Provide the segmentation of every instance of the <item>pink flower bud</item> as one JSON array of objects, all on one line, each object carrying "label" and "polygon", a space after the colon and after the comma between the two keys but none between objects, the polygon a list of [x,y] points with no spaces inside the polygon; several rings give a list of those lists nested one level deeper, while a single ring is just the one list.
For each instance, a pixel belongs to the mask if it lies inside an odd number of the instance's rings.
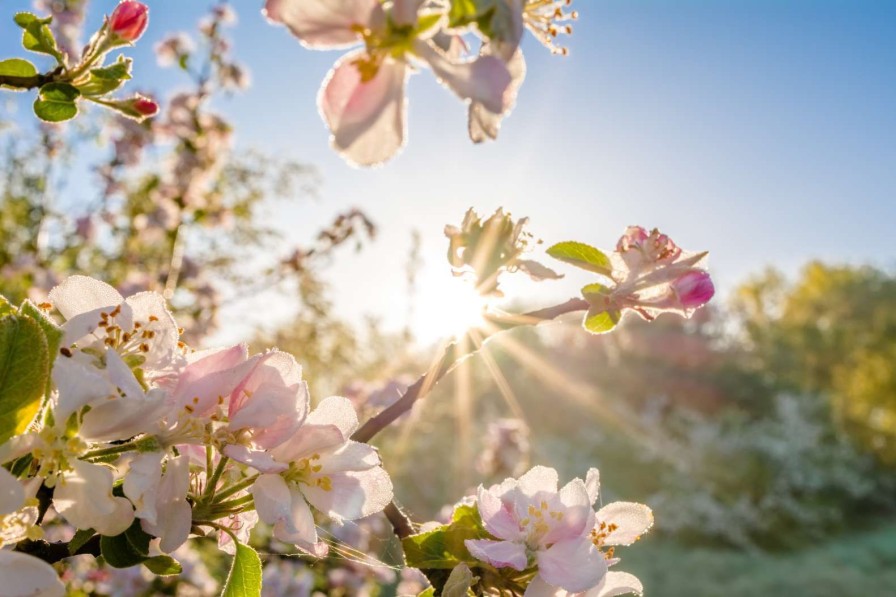
[{"label": "pink flower bud", "polygon": [[148,14],[149,10],[147,6],[135,0],[124,0],[116,7],[109,20],[109,25],[111,32],[121,40],[127,42],[133,42],[137,40],[142,36],[146,29],[148,24]]},{"label": "pink flower bud", "polygon": [[671,283],[672,288],[677,296],[682,307],[686,309],[694,309],[705,305],[714,295],[715,291],[714,286],[709,273],[701,270],[693,270],[687,272]]},{"label": "pink flower bud", "polygon": [[156,115],[159,111],[159,105],[151,99],[139,96],[133,100],[133,107],[137,112],[146,117],[150,117]]}]

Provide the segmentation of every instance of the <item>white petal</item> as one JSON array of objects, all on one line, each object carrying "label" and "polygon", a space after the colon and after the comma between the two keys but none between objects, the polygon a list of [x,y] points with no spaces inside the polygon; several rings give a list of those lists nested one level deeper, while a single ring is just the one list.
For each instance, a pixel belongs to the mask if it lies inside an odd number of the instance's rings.
[{"label": "white petal", "polygon": [[597,523],[615,524],[618,528],[609,534],[605,541],[605,545],[611,546],[618,545],[626,546],[632,544],[652,527],[654,519],[651,509],[643,504],[624,502],[614,502],[600,509],[597,513]]},{"label": "white petal", "polygon": [[518,487],[523,494],[529,496],[533,496],[541,492],[550,493],[558,493],[558,488],[559,478],[556,470],[548,467],[540,466],[535,466],[518,479]]},{"label": "white petal", "polygon": [[63,316],[67,320],[79,314],[105,307],[113,307],[123,302],[123,298],[120,293],[111,286],[105,283],[86,276],[70,276],[61,284],[52,289],[48,296],[49,300]]},{"label": "white petal", "polygon": [[144,353],[145,359],[144,368],[148,370],[160,370],[170,365],[179,358],[178,341],[180,336],[177,324],[169,311],[165,300],[160,294],[153,292],[142,292],[127,298],[125,302],[131,309],[133,321],[140,323],[142,332],[152,332],[153,336],[145,342],[149,348],[148,352]]},{"label": "white petal", "polygon": [[243,464],[250,466],[263,473],[277,473],[285,471],[288,467],[288,465],[275,461],[269,452],[258,450],[252,450],[242,445],[231,444],[224,447],[223,451],[226,456]]},{"label": "white petal", "polygon": [[73,470],[63,474],[56,486],[53,499],[56,510],[78,529],[92,528],[102,535],[113,536],[124,532],[133,521],[134,515],[132,506],[126,498],[112,496],[113,472],[106,467],[74,459],[71,463]]},{"label": "white petal", "polygon": [[522,537],[518,522],[509,509],[505,508],[503,502],[498,495],[487,490],[480,486],[477,493],[478,508],[485,528],[498,539],[513,540]]},{"label": "white petal", "polygon": [[473,557],[498,568],[509,567],[520,571],[525,569],[527,564],[526,546],[522,543],[507,541],[477,540],[465,540],[465,545]]},{"label": "white petal", "polygon": [[65,587],[58,577],[56,571],[47,563],[35,557],[22,553],[11,551],[0,551],[0,584],[4,597],[64,597],[66,592]]},{"label": "white petal", "polygon": [[17,511],[21,508],[25,500],[25,490],[21,483],[8,471],[4,468],[0,467],[0,517],[7,514]]},{"label": "white petal", "polygon": [[553,517],[547,517],[546,521],[549,525],[550,531],[544,535],[542,541],[546,544],[550,544],[566,539],[578,537],[593,528],[594,516],[589,497],[584,482],[578,478],[573,480],[563,487],[555,499],[548,501],[550,510],[562,514],[562,518],[558,521]]},{"label": "white petal", "polygon": [[599,470],[596,468],[590,468],[587,473],[585,483],[589,498],[592,505],[596,502],[599,496],[600,488],[600,481]]},{"label": "white petal", "polygon": [[361,75],[355,61],[367,59],[367,51],[359,50],[347,54],[338,60],[323,82],[318,98],[318,107],[331,132],[331,146],[351,163],[362,166],[378,165],[390,159],[403,147],[405,136],[405,124],[406,104],[404,89],[407,76],[406,64],[386,57],[380,64],[374,77],[366,82],[361,80]]},{"label": "white petal", "polygon": [[94,367],[83,364],[72,358],[60,357],[55,360],[52,372],[53,381],[58,390],[58,401],[55,413],[56,420],[61,423],[66,422],[70,415],[95,400],[116,395],[116,387]]},{"label": "white petal", "polygon": [[365,471],[338,473],[327,475],[330,481],[330,490],[325,490],[320,487],[311,485],[301,485],[301,490],[312,505],[333,520],[355,520],[382,511],[393,499],[393,486],[388,473],[379,466]]},{"label": "white petal", "polygon": [[643,592],[643,586],[639,579],[633,575],[625,572],[619,572],[609,571],[598,585],[586,592],[585,597],[614,597],[633,593],[640,596]]},{"label": "white petal", "polygon": [[135,516],[153,524],[157,523],[157,510],[156,506],[158,489],[162,474],[162,460],[165,454],[161,451],[138,454],[130,462],[128,471],[125,475],[122,487],[125,495],[135,507]]},{"label": "white petal", "polygon": [[308,416],[306,423],[312,425],[333,425],[338,428],[346,440],[352,435],[359,425],[357,414],[353,405],[346,397],[332,396],[323,400]]},{"label": "white petal", "polygon": [[511,76],[506,64],[497,57],[484,55],[470,61],[453,61],[440,49],[433,44],[419,40],[414,47],[418,55],[429,64],[440,81],[462,99],[480,103],[489,111],[499,113],[504,112],[504,97],[511,83]]},{"label": "white petal", "polygon": [[335,451],[322,454],[317,462],[321,467],[321,474],[326,474],[351,471],[362,471],[381,465],[381,459],[376,449],[366,444],[352,441],[348,442]]},{"label": "white petal", "polygon": [[144,519],[141,524],[145,531],[160,538],[160,549],[167,554],[173,551],[185,542],[188,537],[191,526],[192,509],[186,499],[189,487],[189,458],[182,455],[168,460],[165,471],[159,484],[156,507],[158,512],[158,519],[155,525]]},{"label": "white petal", "polygon": [[379,29],[384,22],[385,17],[379,0],[266,0],[264,12],[269,20],[286,25],[304,46],[317,49],[331,49],[355,44],[361,41],[357,28]]}]

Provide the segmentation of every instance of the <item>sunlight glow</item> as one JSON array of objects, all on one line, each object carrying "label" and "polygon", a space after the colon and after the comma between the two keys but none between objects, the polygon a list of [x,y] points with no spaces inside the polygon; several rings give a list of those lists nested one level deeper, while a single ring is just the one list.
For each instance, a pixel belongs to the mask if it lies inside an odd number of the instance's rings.
[{"label": "sunlight glow", "polygon": [[457,278],[445,277],[445,270],[439,270],[439,276],[432,276],[433,282],[438,281],[432,286],[422,285],[427,291],[420,295],[416,317],[415,334],[420,342],[427,343],[442,339],[459,337],[470,329],[484,326],[483,312],[489,300],[479,295],[467,281]]}]

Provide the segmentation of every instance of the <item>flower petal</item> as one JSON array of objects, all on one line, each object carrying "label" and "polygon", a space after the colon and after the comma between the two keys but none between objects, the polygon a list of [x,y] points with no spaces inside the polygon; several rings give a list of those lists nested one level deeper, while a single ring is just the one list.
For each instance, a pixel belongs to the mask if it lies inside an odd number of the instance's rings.
[{"label": "flower petal", "polygon": [[654,519],[651,509],[643,504],[624,502],[614,502],[600,509],[596,515],[597,523],[615,524],[617,528],[606,537],[604,544],[609,546],[620,545],[626,546],[635,542],[652,527]]},{"label": "flower petal", "polygon": [[515,106],[519,90],[525,79],[526,71],[526,65],[522,51],[518,50],[506,64],[511,81],[504,93],[501,111],[496,113],[488,110],[482,103],[474,102],[470,104],[468,123],[469,136],[474,143],[478,143],[491,139],[497,139],[501,123],[505,117],[509,116]]},{"label": "flower petal", "polygon": [[468,539],[463,542],[472,555],[476,558],[498,568],[508,567],[521,571],[525,569],[527,564],[526,546],[522,543],[508,541],[474,540]]},{"label": "flower petal", "polygon": [[608,564],[602,553],[597,549],[586,536],[581,538],[558,542],[546,550],[537,552],[537,558],[539,574],[547,584],[559,587],[571,592],[582,592],[596,585],[607,572]]},{"label": "flower petal", "polygon": [[53,567],[47,563],[35,557],[26,554],[13,551],[0,551],[0,578],[2,582],[4,597],[65,597],[66,590]]},{"label": "flower petal", "polygon": [[413,47],[420,57],[430,65],[440,82],[451,90],[462,99],[478,102],[491,112],[500,113],[504,111],[504,97],[511,83],[511,76],[507,66],[502,60],[493,56],[482,55],[471,61],[455,61],[434,44],[419,40]]},{"label": "flower petal", "polygon": [[477,500],[479,512],[486,530],[499,539],[512,540],[520,538],[521,532],[517,521],[510,510],[506,508],[500,497],[480,485],[477,494]]},{"label": "flower petal", "polygon": [[56,509],[66,520],[79,529],[93,528],[100,534],[110,536],[118,535],[128,528],[134,519],[134,512],[131,504],[126,498],[113,496],[112,489],[114,477],[112,471],[107,467],[78,460],[71,460],[72,470],[64,473],[55,487],[53,502]]},{"label": "flower petal", "polygon": [[589,496],[584,483],[581,479],[576,478],[563,487],[555,499],[547,501],[551,510],[563,515],[558,519],[551,516],[544,521],[549,525],[550,530],[542,538],[543,544],[552,544],[567,539],[579,537],[592,528],[594,523],[594,515],[591,505]]},{"label": "flower petal", "polygon": [[290,487],[279,475],[263,474],[257,479],[250,492],[253,496],[256,509],[261,520],[273,526],[273,533],[278,540],[295,544],[302,549],[320,557],[326,553],[326,544],[318,541],[312,513],[303,496],[298,490]]},{"label": "flower petal", "polygon": [[8,471],[4,468],[0,467],[0,516],[12,513],[20,509],[25,501],[25,490],[21,483]]},{"label": "flower petal", "polygon": [[86,276],[75,275],[68,278],[49,292],[48,299],[64,317],[68,320],[80,314],[106,307],[113,307],[122,303],[124,299],[118,291],[108,284]]},{"label": "flower petal", "polygon": [[308,500],[315,508],[334,520],[355,520],[382,511],[393,499],[393,486],[388,474],[382,467],[375,467],[368,470],[344,472],[326,475],[329,480],[329,489],[314,485],[302,485],[301,490]]},{"label": "flower petal", "polygon": [[403,147],[405,136],[405,123],[406,103],[404,91],[407,69],[405,63],[386,58],[376,67],[376,74],[369,80],[363,81],[356,61],[369,60],[366,51],[358,50],[342,57],[335,65],[323,82],[318,98],[319,109],[331,132],[331,146],[351,163],[362,166],[378,165],[390,159]]},{"label": "flower petal", "polygon": [[162,460],[164,456],[164,452],[159,451],[138,454],[131,460],[127,471],[125,475],[122,488],[125,495],[135,507],[135,516],[152,524],[157,523],[157,500],[158,488],[162,474]]},{"label": "flower petal", "polygon": [[385,16],[379,0],[266,0],[264,13],[269,20],[286,25],[305,47],[317,49],[329,49],[353,45],[361,41],[357,28],[379,29],[384,24]]},{"label": "flower petal", "polygon": [[590,468],[587,473],[585,481],[586,490],[587,490],[590,501],[593,506],[599,497],[600,487],[600,481],[599,470],[596,468]]},{"label": "flower petal", "polygon": [[585,597],[614,597],[633,593],[640,596],[643,592],[643,586],[639,579],[633,575],[625,572],[621,572],[609,571],[597,586],[586,592]]}]

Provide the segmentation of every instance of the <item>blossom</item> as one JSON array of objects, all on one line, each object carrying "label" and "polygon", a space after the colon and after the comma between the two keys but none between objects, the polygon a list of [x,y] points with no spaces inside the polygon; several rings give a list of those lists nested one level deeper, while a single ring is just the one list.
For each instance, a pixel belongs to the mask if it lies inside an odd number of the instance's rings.
[{"label": "blossom", "polygon": [[111,31],[119,40],[130,43],[137,41],[144,33],[148,25],[149,16],[148,14],[149,10],[147,6],[134,0],[122,0],[115,9],[109,19],[109,26]]},{"label": "blossom", "polygon": [[262,473],[250,489],[260,519],[273,526],[274,536],[282,541],[296,544],[299,548],[318,556],[324,555],[328,548],[318,538],[309,504],[329,518],[337,521],[359,519],[380,511],[391,501],[393,493],[391,480],[381,465],[379,456],[374,448],[348,439],[359,425],[356,413],[349,400],[341,397],[331,397],[322,401],[292,436],[271,451],[274,460],[267,466],[255,465]]},{"label": "blossom", "polygon": [[51,565],[30,555],[13,551],[2,550],[0,554],[0,579],[2,579],[3,593],[4,597],[64,597],[66,589]]},{"label": "blossom", "polygon": [[61,473],[56,481],[53,502],[56,509],[66,520],[79,529],[94,529],[102,535],[113,536],[124,532],[134,520],[134,509],[127,498],[114,496],[112,491],[114,479],[113,471],[108,467],[75,459],[70,464],[70,469]]},{"label": "blossom", "polygon": [[589,531],[593,528],[594,514],[591,508],[592,501],[586,483],[580,479],[574,479],[558,491],[558,477],[556,471],[547,467],[537,466],[518,479],[509,479],[488,489],[480,486],[477,495],[477,503],[484,527],[497,539],[469,539],[464,542],[473,556],[498,568],[507,567],[522,571],[534,564],[537,568],[536,578],[548,585],[579,593],[595,586],[607,571],[607,562],[590,538]]},{"label": "blossom", "polygon": [[395,0],[386,9],[379,0],[304,0],[267,0],[264,11],[270,20],[286,25],[302,44],[313,49],[341,48],[363,43],[365,47],[351,52],[339,59],[324,81],[318,97],[319,109],[331,132],[331,145],[349,162],[364,166],[380,164],[394,156],[403,146],[405,138],[405,84],[412,65],[422,64],[431,68],[442,83],[462,99],[483,104],[490,112],[504,112],[504,95],[512,79],[505,65],[498,57],[483,55],[471,60],[455,59],[432,41],[442,17],[424,11],[419,0]]}]

